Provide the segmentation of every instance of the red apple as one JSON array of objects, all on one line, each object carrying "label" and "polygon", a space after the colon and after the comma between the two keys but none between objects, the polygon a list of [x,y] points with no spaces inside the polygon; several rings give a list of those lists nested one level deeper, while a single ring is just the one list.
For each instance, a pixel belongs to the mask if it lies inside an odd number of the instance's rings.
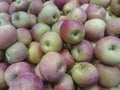
[{"label": "red apple", "polygon": [[9,9],[9,3],[5,1],[1,1],[0,4],[0,12],[4,12],[8,13]]}]

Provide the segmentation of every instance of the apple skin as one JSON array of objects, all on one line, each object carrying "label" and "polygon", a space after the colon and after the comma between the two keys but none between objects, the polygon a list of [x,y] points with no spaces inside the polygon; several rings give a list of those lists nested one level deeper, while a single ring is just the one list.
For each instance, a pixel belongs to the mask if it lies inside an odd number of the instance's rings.
[{"label": "apple skin", "polygon": [[85,90],[103,90],[101,86],[97,84],[95,85],[90,87],[84,88],[82,89]]},{"label": "apple skin", "polygon": [[0,18],[4,19],[10,22],[10,15],[9,14],[4,12],[0,12]]},{"label": "apple skin", "polygon": [[5,1],[1,1],[0,4],[0,12],[4,12],[8,13],[9,7],[9,3]]},{"label": "apple skin", "polygon": [[8,65],[9,64],[1,62],[0,65],[0,90],[2,90],[7,87],[9,86],[7,84],[4,77],[6,69],[7,69]]},{"label": "apple skin", "polygon": [[90,63],[86,62],[82,62],[80,63],[76,63],[71,70],[71,74],[73,79],[78,86],[79,84],[79,87],[83,88],[95,85],[95,83],[96,85],[99,80],[99,73],[96,67]]},{"label": "apple skin", "polygon": [[120,32],[119,34],[120,30],[120,26],[117,24],[120,23],[120,18],[115,18],[117,19],[113,19],[107,22],[106,25],[107,23],[106,31],[107,35],[110,35],[118,37],[120,36]]},{"label": "apple skin", "polygon": [[0,26],[6,25],[10,25],[11,23],[7,20],[3,18],[0,18]]},{"label": "apple skin", "polygon": [[61,15],[58,19],[58,22],[61,21],[67,20],[69,18],[65,15]]},{"label": "apple skin", "polygon": [[7,62],[11,64],[22,61],[27,57],[27,50],[28,50],[24,43],[20,42],[15,42],[15,43],[11,45],[11,46],[7,48],[5,54]]},{"label": "apple skin", "polygon": [[37,17],[33,14],[29,14],[30,19],[31,23],[31,29],[37,22]]},{"label": "apple skin", "polygon": [[[17,39],[17,32],[14,26],[10,25],[2,25],[4,26],[0,26],[0,38],[3,38],[1,39],[0,40],[0,49],[5,49],[15,42]],[[6,34],[6,32],[7,32],[7,33]]]},{"label": "apple skin", "polygon": [[29,28],[31,24],[30,18],[29,14],[23,11],[19,11],[14,13],[11,15],[11,23],[17,28]]},{"label": "apple skin", "polygon": [[87,62],[91,61],[94,54],[94,48],[92,44],[90,44],[92,43],[84,39],[82,40],[78,43],[79,44],[74,45],[72,49],[71,48],[71,53],[74,59],[78,62]]},{"label": "apple skin", "polygon": [[86,12],[89,20],[90,19],[96,18],[103,19],[104,19],[106,15],[106,10],[104,8],[94,4],[90,4],[87,9]]},{"label": "apple skin", "polygon": [[72,78],[69,74],[65,74],[61,80],[55,83],[55,87],[54,85],[55,89],[53,90],[75,90],[74,84]]},{"label": "apple skin", "polygon": [[80,8],[81,8],[86,12],[87,9],[89,5],[89,3],[86,3],[80,6]]},{"label": "apple skin", "polygon": [[41,22],[42,23],[38,23],[34,25],[30,31],[33,38],[33,40],[38,41],[40,41],[41,36],[46,32],[51,31],[51,30],[50,26],[46,24]]},{"label": "apple skin", "polygon": [[0,0],[0,2],[3,1],[5,1],[9,3],[10,4],[15,0]]},{"label": "apple skin", "polygon": [[79,42],[84,38],[85,34],[85,29],[83,25],[80,21],[76,20],[70,20],[72,19],[68,20],[65,20],[62,24],[60,30],[60,35],[62,39],[66,42],[73,44],[75,44]]},{"label": "apple skin", "polygon": [[120,39],[114,36],[107,36],[99,40],[96,44],[95,50],[95,54],[96,58],[102,62],[103,63],[109,65],[116,65],[120,63],[119,53],[120,55],[119,51],[120,53],[120,48],[119,50],[120,46]]},{"label": "apple skin", "polygon": [[43,55],[43,52],[41,51],[39,42],[35,41],[33,41],[29,44],[28,48],[28,52],[27,61],[33,64],[38,64],[40,61]]},{"label": "apple skin", "polygon": [[120,82],[120,70],[115,66],[111,66],[105,65],[101,63],[97,63],[99,64],[96,64],[96,67],[100,74],[99,84],[103,86],[103,87],[110,88],[115,86],[119,84]]},{"label": "apple skin", "polygon": [[5,74],[5,80],[8,86],[10,86],[12,84],[13,80],[15,80],[16,77],[23,73],[29,72],[33,72],[33,71],[30,65],[26,62],[19,62],[17,63],[12,64],[6,69]]},{"label": "apple skin", "polygon": [[54,82],[58,81],[64,76],[67,69],[67,67],[65,62],[62,56],[57,52],[49,52],[47,53],[43,56],[39,65],[39,69],[41,74],[43,77],[44,78],[46,78],[44,79],[50,82]]},{"label": "apple skin", "polygon": [[111,4],[110,4],[112,12],[117,16],[120,16],[120,7],[119,0],[111,0]]},{"label": "apple skin", "polygon": [[32,38],[31,34],[29,30],[25,28],[19,28],[17,29],[18,41],[24,43],[25,45],[29,45],[32,40]]},{"label": "apple skin", "polygon": [[[86,39],[90,40],[91,41],[97,41],[104,37],[106,28],[106,22],[105,24],[104,20],[95,18],[96,19],[91,19],[86,21],[84,25],[85,29],[85,35]],[[96,27],[97,27],[97,28],[96,29]]]},{"label": "apple skin", "polygon": [[14,82],[10,85],[9,90],[24,90],[22,89],[27,90],[44,90],[44,86],[42,80],[38,78],[40,77],[37,76],[33,73],[28,72],[26,73],[21,74],[13,81]]},{"label": "apple skin", "polygon": [[[61,38],[59,34],[55,32],[49,32],[51,31],[45,33],[41,36],[40,41],[40,47],[43,52],[46,53],[50,51],[56,51],[56,52],[61,50],[61,49],[63,45],[63,43]],[[47,37],[47,38],[46,39],[46,37]]]}]

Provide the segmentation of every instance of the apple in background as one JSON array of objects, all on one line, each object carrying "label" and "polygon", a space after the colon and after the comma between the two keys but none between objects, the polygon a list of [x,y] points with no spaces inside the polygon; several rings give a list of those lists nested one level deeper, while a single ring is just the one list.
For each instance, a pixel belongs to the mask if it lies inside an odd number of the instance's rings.
[{"label": "apple in background", "polygon": [[109,3],[113,0],[90,0],[90,4],[94,4],[104,8],[106,8],[111,4]]},{"label": "apple in background", "polygon": [[36,15],[38,15],[43,7],[43,3],[42,0],[31,0],[30,4],[28,9],[29,13]]},{"label": "apple in background", "polygon": [[12,84],[13,80],[15,80],[16,77],[23,73],[29,72],[33,72],[33,71],[30,65],[26,62],[19,62],[17,63],[12,64],[6,69],[5,74],[5,80],[8,86],[10,86]]},{"label": "apple in background", "polygon": [[2,61],[4,57],[4,50],[0,50],[0,61]]},{"label": "apple in background", "polygon": [[37,22],[37,17],[33,14],[29,14],[30,19],[31,23],[31,29]]},{"label": "apple in background", "polygon": [[120,63],[120,57],[119,59],[120,52],[120,48],[119,50],[120,46],[120,39],[114,36],[107,36],[99,40],[96,44],[95,50],[95,54],[96,58],[102,62],[103,63],[109,65],[116,65]]},{"label": "apple in background", "polygon": [[54,0],[55,5],[61,10],[63,7],[69,0]]},{"label": "apple in background", "polygon": [[86,11],[87,13],[88,19],[99,18],[100,19],[104,19],[106,15],[106,10],[104,8],[94,4],[90,4],[87,9]]},{"label": "apple in background", "polygon": [[86,3],[80,6],[80,8],[81,8],[86,12],[87,9],[89,5],[89,3]]},{"label": "apple in background", "polygon": [[47,53],[43,56],[39,65],[39,69],[41,74],[45,79],[46,80],[50,82],[54,82],[58,81],[64,76],[67,69],[66,63],[65,62],[62,56],[57,52],[49,52]]},{"label": "apple in background", "polygon": [[36,23],[32,28],[30,31],[33,38],[33,40],[38,41],[39,41],[41,36],[46,32],[51,31],[51,27],[50,26],[46,24],[41,22],[42,23]]},{"label": "apple in background", "polygon": [[[45,33],[41,36],[40,41],[40,47],[43,52],[46,53],[50,51],[56,51],[56,52],[61,50],[61,49],[63,45],[63,43],[61,38],[59,34],[55,32],[49,32],[51,31]],[[46,39],[46,37],[47,37],[47,38]]]},{"label": "apple in background", "polygon": [[85,88],[82,89],[84,90],[103,90],[101,86],[97,84],[96,85]]},{"label": "apple in background", "polygon": [[17,29],[18,41],[24,43],[25,45],[29,45],[32,40],[32,38],[31,34],[29,30],[25,28],[19,28]]},{"label": "apple in background", "polygon": [[74,61],[73,57],[67,49],[62,49],[59,53],[61,54],[65,61],[67,65],[67,69],[69,70],[73,67],[74,63]]},{"label": "apple in background", "polygon": [[55,90],[53,84],[48,82],[45,82],[44,85],[44,90]]},{"label": "apple in background", "polygon": [[29,6],[29,2],[28,4],[27,0],[16,0],[10,4],[9,10],[9,14],[12,14],[19,11],[27,11],[27,10]]},{"label": "apple in background", "polygon": [[[58,8],[56,8],[58,7],[54,5],[56,4],[48,4],[44,5],[44,6],[38,16],[38,22],[43,22],[50,25],[54,24],[58,19],[60,15],[60,12]],[[47,21],[46,19],[47,17]],[[48,15],[48,13],[49,13],[49,14]]]},{"label": "apple in background", "polygon": [[3,18],[0,18],[0,26],[6,25],[10,25],[11,23],[7,20]]},{"label": "apple in background", "polygon": [[38,64],[40,61],[43,55],[43,52],[41,51],[39,42],[35,41],[33,41],[29,44],[28,49],[27,61],[33,64]]},{"label": "apple in background", "polygon": [[63,21],[68,19],[69,18],[65,15],[61,15],[58,19],[58,21]]},{"label": "apple in background", "polygon": [[69,74],[65,74],[61,80],[57,82],[56,81],[54,88],[55,86],[55,90],[75,90],[74,84],[72,78]]},{"label": "apple in background", "polygon": [[91,43],[91,42],[88,41],[84,39],[82,40],[77,44],[72,47],[71,52],[72,55],[74,59],[78,62],[88,62],[92,60],[94,52],[94,48]]},{"label": "apple in background", "polygon": [[85,34],[85,29],[83,25],[80,21],[76,20],[74,20],[68,19],[70,20],[65,20],[62,24],[60,30],[60,35],[62,39],[66,42],[73,44],[75,44],[79,42],[84,38]]},{"label": "apple in background", "polygon": [[89,3],[90,0],[79,0],[77,1],[81,4],[80,5],[87,3]]},{"label": "apple in background", "polygon": [[76,63],[71,70],[71,74],[73,79],[77,85],[80,85],[78,86],[84,88],[87,87],[92,86],[96,84],[97,84],[97,83],[99,80],[99,73],[96,67],[90,63],[86,62],[82,62],[80,63]]},{"label": "apple in background", "polygon": [[103,86],[103,87],[110,88],[115,86],[119,84],[120,82],[120,73],[119,69],[115,66],[111,66],[105,65],[101,63],[97,63],[99,64],[96,64],[96,67],[100,74],[99,84]]},{"label": "apple in background", "polygon": [[23,61],[27,56],[27,48],[24,43],[20,42],[15,42],[15,43],[11,45],[11,46],[7,48],[5,53],[6,59],[8,63],[13,64],[13,63]]},{"label": "apple in background", "polygon": [[111,0],[111,5],[110,3],[111,9],[112,11],[115,15],[120,16],[120,6],[119,2],[120,2],[119,0]]},{"label": "apple in background", "polygon": [[107,22],[106,25],[107,23],[106,30],[107,35],[112,35],[113,36],[120,37],[120,26],[118,25],[120,22],[120,18],[117,18],[113,19]]},{"label": "apple in background", "polygon": [[84,25],[85,29],[85,35],[86,39],[87,39],[91,41],[97,41],[104,37],[106,28],[106,22],[105,24],[104,20],[95,18],[96,19],[91,19],[86,21]]},{"label": "apple in background", "polygon": [[1,1],[0,4],[0,12],[4,12],[8,13],[9,9],[9,3],[5,1]]},{"label": "apple in background", "polygon": [[31,25],[30,17],[29,14],[23,11],[19,11],[14,13],[11,15],[11,23],[17,28],[29,28]]},{"label": "apple in background", "polygon": [[4,19],[10,22],[10,15],[9,14],[4,12],[0,12],[0,18]]},{"label": "apple in background", "polygon": [[56,23],[52,25],[52,31],[53,31],[59,34],[60,36],[60,29],[63,22],[64,21],[60,21],[56,22]]},{"label": "apple in background", "polygon": [[21,74],[13,81],[14,82],[10,85],[9,90],[44,90],[44,86],[42,80],[38,78],[40,77],[37,76],[33,73],[28,72],[26,73]]},{"label": "apple in background", "polygon": [[85,11],[81,8],[79,7],[77,7],[73,9],[68,15],[68,19],[79,20],[83,23],[87,20],[87,15]]},{"label": "apple in background", "polygon": [[0,66],[0,90],[4,90],[2,89],[9,87],[7,85],[4,77],[6,69],[7,69],[8,65],[7,63],[2,63],[1,61]]},{"label": "apple in background", "polygon": [[[14,27],[11,25],[3,25],[1,26],[0,27],[0,38],[3,38],[1,39],[0,40],[0,49],[5,49],[15,42],[17,39],[17,32],[15,28],[16,27]],[[6,32],[7,32],[7,33],[6,34]]]}]

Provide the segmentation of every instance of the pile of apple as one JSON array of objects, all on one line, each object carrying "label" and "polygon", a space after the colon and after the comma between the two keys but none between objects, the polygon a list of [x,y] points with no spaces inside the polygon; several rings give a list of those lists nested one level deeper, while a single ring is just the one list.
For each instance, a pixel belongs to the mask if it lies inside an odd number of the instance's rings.
[{"label": "pile of apple", "polygon": [[0,90],[120,90],[120,0],[0,0]]}]

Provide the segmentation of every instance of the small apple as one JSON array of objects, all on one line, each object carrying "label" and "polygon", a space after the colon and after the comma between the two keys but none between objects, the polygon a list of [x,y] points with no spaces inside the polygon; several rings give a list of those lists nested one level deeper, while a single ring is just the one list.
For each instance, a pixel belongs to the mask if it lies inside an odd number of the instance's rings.
[{"label": "small apple", "polygon": [[31,29],[37,22],[37,17],[33,14],[29,14],[30,19],[31,23]]},{"label": "small apple", "polygon": [[9,14],[4,12],[0,12],[0,18],[4,19],[10,22],[10,15]]},{"label": "small apple", "polygon": [[11,23],[7,20],[3,18],[0,18],[0,26],[6,25],[10,25]]},{"label": "small apple", "polygon": [[4,12],[8,13],[9,9],[9,3],[5,1],[1,1],[0,4],[0,12]]}]

